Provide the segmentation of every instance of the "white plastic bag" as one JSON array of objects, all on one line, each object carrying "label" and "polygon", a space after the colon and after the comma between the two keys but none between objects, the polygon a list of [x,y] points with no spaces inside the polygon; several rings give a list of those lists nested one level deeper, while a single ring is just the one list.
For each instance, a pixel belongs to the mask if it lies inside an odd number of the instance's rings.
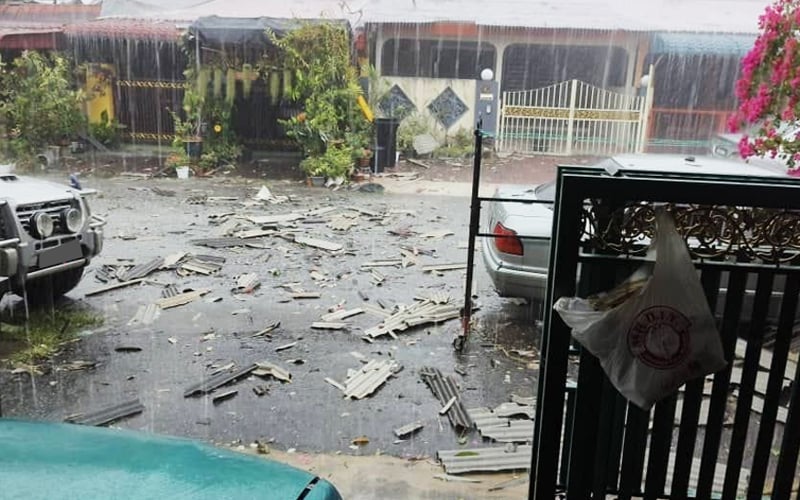
[{"label": "white plastic bag", "polygon": [[[598,358],[609,379],[621,394],[638,406],[646,410],[659,400],[669,395],[688,380],[718,371],[726,365],[719,335],[697,274],[683,240],[677,232],[672,217],[661,209],[656,216],[657,230],[656,238],[650,249],[656,252],[656,261],[651,275],[639,288],[630,286],[631,282],[647,273],[647,267],[640,269],[621,286],[628,286],[628,295],[623,302],[607,310],[596,310],[588,299],[561,297],[553,307],[572,331],[577,341]],[[609,295],[623,296],[618,286]]]}]

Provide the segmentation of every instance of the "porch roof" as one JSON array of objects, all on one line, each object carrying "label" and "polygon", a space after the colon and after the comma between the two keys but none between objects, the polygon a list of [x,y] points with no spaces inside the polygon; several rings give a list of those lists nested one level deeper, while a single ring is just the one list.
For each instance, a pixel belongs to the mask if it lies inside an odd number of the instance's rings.
[{"label": "porch roof", "polygon": [[97,5],[5,4],[0,6],[0,49],[59,49],[63,44],[63,27],[69,23],[80,22],[96,18],[100,14],[101,6]]},{"label": "porch roof", "polygon": [[659,33],[654,36],[651,52],[657,54],[697,55],[708,54],[720,54],[736,56],[744,56],[753,45],[755,41],[755,35],[746,34],[704,33]]},{"label": "porch roof", "polygon": [[65,24],[93,19],[99,16],[101,11],[101,5],[41,4],[29,4],[8,4],[0,5],[0,24],[7,25],[13,24],[24,25],[36,24],[61,26]]},{"label": "porch roof", "polygon": [[45,49],[55,49],[59,48],[63,39],[61,28],[56,27],[52,28],[38,27],[29,28],[21,27],[4,27],[0,26],[0,49],[40,50]]},{"label": "porch roof", "polygon": [[266,34],[267,29],[278,35],[283,35],[299,27],[304,23],[312,23],[321,21],[317,19],[291,19],[266,17],[252,18],[245,18],[209,16],[197,20],[189,26],[189,32],[197,34],[202,42],[217,45],[224,45],[228,44],[261,46],[271,44]]},{"label": "porch roof", "polygon": [[187,23],[179,21],[173,21],[146,19],[129,19],[109,18],[68,25],[64,30],[66,36],[74,38],[99,38],[122,39],[141,39],[171,41],[177,41],[187,27]]}]

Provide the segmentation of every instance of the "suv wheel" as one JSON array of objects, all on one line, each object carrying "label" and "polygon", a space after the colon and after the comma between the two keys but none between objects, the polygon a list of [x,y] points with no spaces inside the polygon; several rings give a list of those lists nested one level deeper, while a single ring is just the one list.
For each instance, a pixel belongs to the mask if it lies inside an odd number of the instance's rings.
[{"label": "suv wheel", "polygon": [[[82,277],[84,266],[71,269],[35,280],[26,283],[25,288],[27,292],[27,299],[30,304],[48,304],[52,301],[57,299],[77,286]],[[23,296],[22,289],[14,291],[19,295]]]}]

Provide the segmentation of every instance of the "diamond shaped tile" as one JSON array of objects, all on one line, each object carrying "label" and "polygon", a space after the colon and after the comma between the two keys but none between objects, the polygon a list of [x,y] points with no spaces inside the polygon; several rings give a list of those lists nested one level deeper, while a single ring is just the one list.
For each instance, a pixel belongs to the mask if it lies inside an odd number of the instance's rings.
[{"label": "diamond shaped tile", "polygon": [[380,102],[378,106],[383,114],[388,117],[396,118],[401,120],[416,110],[416,107],[401,88],[395,83],[384,98]]},{"label": "diamond shaped tile", "polygon": [[466,105],[450,87],[448,87],[443,91],[428,105],[428,109],[433,116],[446,128],[450,128],[468,109]]}]

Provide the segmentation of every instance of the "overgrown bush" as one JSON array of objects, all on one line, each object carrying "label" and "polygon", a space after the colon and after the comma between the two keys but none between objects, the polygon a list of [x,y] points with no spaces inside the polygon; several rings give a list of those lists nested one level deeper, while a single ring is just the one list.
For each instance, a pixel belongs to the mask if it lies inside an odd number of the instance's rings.
[{"label": "overgrown bush", "polygon": [[346,145],[336,145],[327,148],[323,155],[310,156],[304,159],[301,163],[301,167],[309,176],[319,176],[331,178],[347,177],[352,173],[354,165],[353,158],[353,149]]},{"label": "overgrown bush", "polygon": [[9,132],[10,148],[13,154],[20,160],[29,160],[49,145],[65,144],[86,129],[86,119],[81,110],[81,106],[85,99],[83,92],[74,88],[70,63],[66,58],[57,54],[46,56],[36,52],[24,51],[2,74],[2,81],[0,87],[0,110],[4,115]]},{"label": "overgrown bush", "polygon": [[[321,163],[330,165],[333,157],[340,158],[345,150],[350,152],[350,167],[352,167],[354,147],[369,148],[371,136],[371,125],[363,116],[356,100],[361,93],[356,71],[351,62],[349,33],[343,25],[332,22],[318,22],[306,24],[280,38],[272,33],[267,33],[282,53],[282,65],[294,73],[294,83],[288,94],[291,99],[301,104],[304,110],[296,116],[281,122],[290,138],[296,142],[306,157],[315,158],[328,157]],[[316,160],[302,162],[301,167],[310,175],[320,175],[311,172],[320,170]],[[334,144],[348,143],[346,147],[333,147]]]},{"label": "overgrown bush", "polygon": [[107,111],[103,111],[101,114],[101,121],[98,123],[89,123],[89,132],[92,137],[107,148],[114,149],[118,147],[121,139],[121,127],[114,119],[109,119]]}]

